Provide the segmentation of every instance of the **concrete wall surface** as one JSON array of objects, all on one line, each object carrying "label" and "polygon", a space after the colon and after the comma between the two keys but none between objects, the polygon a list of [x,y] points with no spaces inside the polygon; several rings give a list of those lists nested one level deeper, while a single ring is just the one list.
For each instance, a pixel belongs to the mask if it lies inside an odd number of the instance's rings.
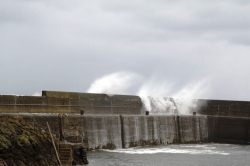
[{"label": "concrete wall surface", "polygon": [[206,116],[193,116],[151,115],[147,116],[143,115],[123,115],[119,116],[115,115],[103,115],[99,116],[93,115],[68,115],[67,117],[63,115],[63,134],[65,139],[70,142],[81,142],[81,134],[83,131],[87,139],[83,141],[89,149],[95,149],[106,148],[110,149],[115,148],[125,148],[149,145],[164,145],[168,144],[181,143],[201,143],[207,142],[208,136],[207,129],[208,131],[207,120]]},{"label": "concrete wall surface", "polygon": [[[105,114],[141,114],[142,103],[140,98],[139,96],[125,95],[109,95],[105,94],[89,93],[67,92],[51,91],[42,91],[42,96],[46,97],[63,98],[70,99],[71,106],[72,105],[78,106],[77,105],[81,106],[81,109],[84,109],[86,113]],[[75,107],[77,108],[70,108],[74,111],[79,111],[79,108]]]},{"label": "concrete wall surface", "polygon": [[177,116],[178,120],[179,133],[179,137],[180,143],[203,143],[208,141],[208,132],[207,117],[205,116]]},{"label": "concrete wall surface", "polygon": [[26,96],[4,95],[0,95],[0,113],[75,113],[79,114],[80,110],[84,110],[85,114],[141,114],[142,103],[140,97],[136,96],[121,95],[117,95],[109,96],[105,94],[80,93],[67,92],[63,92],[43,91],[43,96]]},{"label": "concrete wall surface", "polygon": [[203,100],[199,99],[198,101],[197,99],[197,105],[196,110],[192,110],[198,112],[199,112],[199,114],[207,115],[222,116],[241,117],[249,117],[250,115],[250,101],[241,101],[223,100]]},{"label": "concrete wall surface", "polygon": [[[63,140],[74,143],[83,143],[89,150],[96,149],[106,149],[125,148],[148,145],[161,145],[179,143],[204,143],[208,142],[221,143],[250,144],[250,118],[230,117],[206,116],[201,116],[197,115],[193,116],[152,115],[97,115],[51,114],[25,114],[1,113],[0,117],[10,116],[15,117],[23,117],[29,124],[44,130],[47,131],[47,127],[46,122],[48,122],[53,134],[58,138],[63,135]],[[82,137],[83,134],[86,137]]]},{"label": "concrete wall surface", "polygon": [[[76,113],[71,110],[71,105],[69,99],[59,98],[50,97],[32,96],[25,96],[5,95],[0,95],[0,112],[3,113]],[[77,112],[78,114],[80,109],[79,108]]]},{"label": "concrete wall surface", "polygon": [[123,147],[126,148],[140,146],[149,145],[168,144],[177,143],[178,141],[177,124],[174,116],[142,116],[144,115],[138,116],[123,115],[121,116],[122,122]]},{"label": "concrete wall surface", "polygon": [[222,117],[208,116],[208,134],[209,140],[210,142],[225,143],[244,144],[249,144],[250,142],[250,122],[249,118],[229,117]]},{"label": "concrete wall surface", "polygon": [[109,149],[122,148],[121,127],[120,116],[116,115],[86,115],[82,116],[78,115],[69,115],[67,116],[62,116],[63,130],[63,134],[65,139],[70,142],[76,142],[80,143],[82,140],[82,133],[84,133],[85,137],[83,140],[83,142],[87,147],[89,150],[96,149]]},{"label": "concrete wall surface", "polygon": [[[141,115],[145,113],[143,107],[142,99],[138,96],[124,95],[109,95],[105,94],[85,93],[69,92],[47,91],[43,91],[41,96],[26,96],[4,95],[0,95],[0,113],[75,113],[79,114],[80,110],[84,110],[86,114],[134,114]],[[206,100],[198,99],[193,101],[194,107],[190,107],[190,109],[185,111],[192,112],[196,112],[201,115],[225,116],[236,117],[250,117],[250,101],[241,101],[219,100]],[[181,101],[176,103],[173,98],[164,98],[164,103],[168,101],[173,104],[176,109],[172,109],[171,105],[167,106],[163,112],[168,112],[170,115],[177,111],[178,106],[181,105]],[[153,108],[152,112],[159,113],[161,110],[157,107],[160,102],[149,96]]]}]

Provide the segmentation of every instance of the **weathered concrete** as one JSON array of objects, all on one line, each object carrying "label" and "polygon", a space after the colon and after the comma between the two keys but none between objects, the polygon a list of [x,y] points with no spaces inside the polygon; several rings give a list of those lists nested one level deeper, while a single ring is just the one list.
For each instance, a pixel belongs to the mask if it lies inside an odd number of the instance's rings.
[{"label": "weathered concrete", "polygon": [[122,123],[123,139],[124,143],[123,147],[127,148],[129,147],[149,145],[165,144],[180,143],[203,143],[208,141],[208,134],[207,117],[205,116],[162,116],[158,115],[144,116],[136,116],[122,115]]},{"label": "weathered concrete", "polygon": [[195,111],[199,113],[199,114],[208,115],[221,116],[240,117],[249,117],[250,115],[250,102],[248,101],[239,101],[221,100],[197,100],[197,107],[192,111]]},{"label": "weathered concrete", "polygon": [[203,143],[208,141],[208,134],[207,117],[205,116],[199,116],[195,115],[197,116],[177,116],[178,120],[179,132],[179,139],[180,143]]},{"label": "weathered concrete", "polygon": [[86,148],[90,150],[93,149],[109,149],[122,148],[121,127],[120,116],[116,115],[86,115],[82,116],[78,115],[69,115],[68,117],[64,116],[63,116],[62,120],[63,126],[63,134],[65,139],[70,142],[81,142],[82,138],[82,133],[84,133],[85,137],[83,141],[83,143],[88,147]]},{"label": "weathered concrete", "polygon": [[153,115],[149,116],[139,115],[125,115],[117,116],[113,115],[111,116],[107,116],[86,115],[82,116],[78,115],[69,115],[68,117],[64,116],[63,119],[63,131],[64,137],[67,141],[72,142],[81,142],[81,134],[83,131],[88,139],[83,141],[89,149],[110,148],[125,148],[149,145],[153,145],[181,143],[203,143],[208,141],[208,135],[207,131],[208,129],[206,116],[167,116]]},{"label": "weathered concrete", "polygon": [[63,92],[43,91],[43,96],[26,96],[4,95],[0,95],[0,112],[3,113],[80,113],[80,110],[84,110],[85,114],[141,114],[142,103],[140,97],[136,96],[118,95],[109,96],[105,94],[80,93],[67,92]]},{"label": "weathered concrete", "polygon": [[[55,114],[10,114],[4,113],[6,114],[0,114],[0,117],[9,116],[14,116],[23,117],[30,125],[47,130],[46,122],[49,122],[53,134],[58,138],[63,135],[62,141],[63,140],[74,143],[82,143],[86,146],[88,150],[95,149],[104,149],[125,148],[148,145],[152,145],[182,143],[204,143],[208,142],[227,143],[234,143],[245,144],[250,143],[250,121],[248,118],[230,117],[206,116],[202,116],[196,115],[196,116],[148,115],[150,116],[142,115],[93,115]],[[84,133],[84,140],[82,134]]]},{"label": "weathered concrete", "polygon": [[177,126],[176,121],[174,116],[138,116],[140,115],[135,116],[123,115],[122,117],[121,115],[122,123],[123,147],[126,148],[140,146],[148,145],[169,144],[177,143],[178,141]]},{"label": "weathered concrete", "polygon": [[[142,108],[142,102],[140,96],[118,95],[114,95],[110,96],[106,94],[83,93],[69,92],[43,91],[41,96],[26,96],[4,95],[0,95],[0,113],[67,113],[75,113],[79,114],[80,110],[84,110],[85,114],[138,114],[136,115],[144,114],[144,110]],[[201,115],[227,116],[236,117],[250,117],[250,101],[240,101],[218,100],[200,100],[194,100],[193,107],[190,108],[189,112],[196,112]],[[165,98],[176,107],[174,110],[170,105],[162,112],[167,112],[170,114],[177,112],[177,105],[172,98]],[[156,107],[153,110],[158,114],[160,110]]]},{"label": "weathered concrete", "polygon": [[[60,98],[32,96],[25,96],[5,95],[0,95],[0,112],[3,113],[75,113],[71,109],[71,107],[69,99]],[[79,109],[78,111],[77,113],[79,113]]]},{"label": "weathered concrete", "polygon": [[46,97],[63,98],[70,99],[70,101],[71,105],[80,106],[75,108],[71,107],[72,112],[73,111],[79,111],[79,109],[84,109],[86,113],[105,114],[141,114],[142,103],[140,98],[139,96],[123,95],[109,95],[105,94],[85,93],[69,92],[47,91],[43,91],[42,96]]},{"label": "weathered concrete", "polygon": [[250,144],[250,122],[249,118],[229,117],[222,117],[208,116],[208,137],[210,142],[222,143],[226,143],[245,144]]}]

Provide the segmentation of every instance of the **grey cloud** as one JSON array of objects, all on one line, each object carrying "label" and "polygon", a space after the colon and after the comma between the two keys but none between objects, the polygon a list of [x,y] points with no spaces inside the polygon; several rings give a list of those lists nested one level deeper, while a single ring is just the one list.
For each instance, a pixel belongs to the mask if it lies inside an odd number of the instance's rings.
[{"label": "grey cloud", "polygon": [[[186,1],[182,0],[176,1],[96,1],[17,1],[0,2],[0,90],[0,94],[13,93],[28,95],[42,90],[86,91],[94,80],[105,75],[119,71],[127,71],[137,73],[143,76],[146,81],[152,77],[159,81],[174,82],[175,91],[190,83],[205,78],[209,78],[212,89],[209,98],[250,100],[249,90],[249,64],[250,58],[248,54],[250,50],[249,46],[250,10],[248,1]],[[127,93],[134,94],[136,88]]]},{"label": "grey cloud", "polygon": [[[191,37],[202,37],[202,35],[212,33],[210,34],[216,33],[224,37],[230,37],[231,33],[248,32],[249,26],[249,15],[248,13],[249,9],[249,5],[241,4],[237,2],[225,1],[221,1],[216,3],[212,1],[205,1],[196,2],[198,1],[193,1],[186,3],[183,0],[180,4],[176,3],[168,5],[158,5],[158,8],[151,7],[153,9],[146,11],[142,10],[138,7],[135,11],[130,13],[134,14],[133,20],[139,24],[146,27],[155,32],[156,29],[159,32],[167,39],[167,36],[172,36],[171,39],[175,38],[179,39],[178,35],[184,37],[190,38]],[[228,34],[225,36],[225,31]]]}]

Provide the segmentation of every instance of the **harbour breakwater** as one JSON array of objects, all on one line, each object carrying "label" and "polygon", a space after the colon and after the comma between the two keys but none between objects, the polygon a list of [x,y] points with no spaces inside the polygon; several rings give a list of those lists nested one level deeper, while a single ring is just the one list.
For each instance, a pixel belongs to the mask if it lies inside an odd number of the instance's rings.
[{"label": "harbour breakwater", "polygon": [[69,115],[62,117],[63,130],[65,139],[74,142],[81,141],[82,137],[80,133],[84,133],[85,137],[83,143],[87,146],[89,150],[94,149],[107,149],[126,148],[150,145],[184,144],[185,143],[225,143],[246,144],[250,144],[250,122],[249,118],[215,116],[193,115],[180,115],[176,116],[170,115],[98,115]]},{"label": "harbour breakwater", "polygon": [[64,92],[47,91],[43,91],[41,96],[28,96],[6,95],[0,95],[0,113],[69,113],[67,114],[76,113],[80,113],[80,110],[84,110],[85,113],[90,114],[142,114],[142,104],[141,100],[139,96],[117,95],[98,94],[88,93]]},{"label": "harbour breakwater", "polygon": [[[203,100],[191,100],[192,108],[185,104],[186,111],[188,115],[181,115],[178,111],[184,104],[182,102],[168,98],[153,99],[149,98],[148,103],[152,109],[149,116],[145,115],[146,109],[145,104],[139,96],[117,95],[86,93],[43,91],[41,96],[27,96],[5,95],[0,95],[0,116],[21,116],[31,125],[41,128],[46,129],[46,122],[49,122],[52,132],[59,140],[74,143],[81,143],[89,149],[105,149],[126,148],[139,146],[186,143],[198,143],[215,142],[248,144],[250,135],[249,128],[250,102],[246,101]],[[194,112],[198,113],[195,115],[190,115]]]},{"label": "harbour breakwater", "polygon": [[87,114],[110,114],[123,115],[128,114],[144,115],[146,110],[153,114],[175,115],[190,114],[194,112],[201,115],[221,116],[240,117],[250,117],[250,102],[248,101],[213,100],[195,99],[188,99],[188,101],[164,97],[157,98],[151,97],[143,97],[127,95],[113,95],[89,93],[66,92],[48,91],[42,91],[42,96],[27,96],[5,95],[0,95],[0,113],[56,113],[79,114],[81,109]]},{"label": "harbour breakwater", "polygon": [[248,118],[232,117],[205,116],[195,115],[171,116],[173,115],[93,115],[53,114],[0,114],[1,117],[6,116],[21,116],[25,121],[31,125],[42,128],[46,131],[46,121],[50,124],[52,132],[58,140],[61,140],[67,143],[80,143],[87,147],[88,150],[99,149],[116,149],[152,145],[161,145],[187,143],[224,143],[247,144],[250,142],[250,126]]}]

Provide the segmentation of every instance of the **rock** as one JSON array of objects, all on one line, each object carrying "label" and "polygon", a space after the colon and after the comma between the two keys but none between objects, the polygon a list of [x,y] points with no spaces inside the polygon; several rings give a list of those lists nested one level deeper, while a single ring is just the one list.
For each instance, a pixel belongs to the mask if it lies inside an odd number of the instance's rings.
[{"label": "rock", "polygon": [[19,166],[26,166],[22,161],[19,160],[15,163]]},{"label": "rock", "polygon": [[7,159],[6,162],[8,166],[17,166],[13,160],[14,159]]},{"label": "rock", "polygon": [[2,159],[0,159],[0,166],[8,166],[6,162]]},{"label": "rock", "polygon": [[32,126],[27,124],[22,118],[4,117],[0,119],[0,166],[29,166],[52,165],[58,165],[51,141],[48,133],[44,132],[42,133],[36,128]]}]

